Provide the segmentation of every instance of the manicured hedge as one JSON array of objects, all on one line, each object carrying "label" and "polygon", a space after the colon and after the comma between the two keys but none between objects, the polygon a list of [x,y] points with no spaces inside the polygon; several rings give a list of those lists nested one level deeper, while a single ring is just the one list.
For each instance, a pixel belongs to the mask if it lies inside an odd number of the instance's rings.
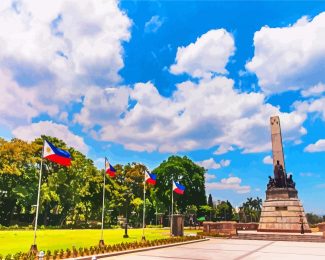
[{"label": "manicured hedge", "polygon": [[[65,249],[55,250],[52,253],[50,250],[46,251],[43,259],[49,260],[50,259],[59,259],[79,257],[85,256],[89,256],[97,254],[108,253],[129,250],[148,247],[163,245],[194,240],[201,239],[203,236],[186,236],[184,237],[174,237],[163,239],[152,240],[137,242],[129,242],[112,245],[105,245],[101,247],[99,246],[92,246],[88,248],[78,248],[78,249],[74,247]],[[0,260],[20,259],[27,260],[33,260],[38,258],[37,256],[30,253],[24,253],[20,252],[13,255],[9,254],[4,258],[0,254]]]}]

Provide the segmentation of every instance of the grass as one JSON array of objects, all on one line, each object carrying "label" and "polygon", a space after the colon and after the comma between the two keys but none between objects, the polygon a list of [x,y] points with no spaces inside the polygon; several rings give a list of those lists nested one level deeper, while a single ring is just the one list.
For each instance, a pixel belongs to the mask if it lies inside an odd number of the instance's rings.
[{"label": "grass", "polygon": [[[101,234],[101,230],[97,229],[84,229],[80,230],[37,230],[37,242],[38,249],[44,251],[49,250],[53,253],[54,249],[66,249],[75,246],[76,248],[93,246],[98,244]],[[13,254],[19,252],[28,252],[33,242],[33,231],[29,230],[28,231],[22,230],[14,230],[12,231],[0,231],[0,253],[4,256],[8,254]],[[105,244],[114,244],[124,242],[141,241],[142,233],[142,229],[129,229],[128,232],[129,238],[123,238],[124,233],[124,229],[111,229],[107,230],[104,230],[104,238]],[[169,229],[161,229],[151,228],[145,230],[145,235],[147,240],[165,238],[169,236]],[[186,230],[185,233],[196,233],[196,230]]]}]

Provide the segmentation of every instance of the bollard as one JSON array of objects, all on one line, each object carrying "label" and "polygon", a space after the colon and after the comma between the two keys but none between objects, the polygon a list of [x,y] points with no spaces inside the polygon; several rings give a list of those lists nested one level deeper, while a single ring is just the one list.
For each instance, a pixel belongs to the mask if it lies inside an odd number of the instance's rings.
[{"label": "bollard", "polygon": [[39,260],[43,260],[45,253],[42,251],[40,251],[38,256],[39,258]]},{"label": "bollard", "polygon": [[92,259],[93,260],[97,260],[96,256],[92,256],[91,260]]}]

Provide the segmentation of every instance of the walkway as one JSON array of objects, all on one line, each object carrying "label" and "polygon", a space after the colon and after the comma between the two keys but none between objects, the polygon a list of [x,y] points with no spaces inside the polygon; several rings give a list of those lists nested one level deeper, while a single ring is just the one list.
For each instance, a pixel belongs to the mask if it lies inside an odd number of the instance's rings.
[{"label": "walkway", "polygon": [[106,258],[101,258],[106,260],[119,259],[146,260],[150,259],[159,260],[168,260],[172,259],[183,260],[228,259],[236,260],[245,259],[263,259],[261,260],[276,259],[297,260],[302,259],[306,260],[319,259],[325,259],[325,243],[297,242],[275,241],[242,240],[212,239],[208,241],[184,245],[160,249],[141,252]]}]

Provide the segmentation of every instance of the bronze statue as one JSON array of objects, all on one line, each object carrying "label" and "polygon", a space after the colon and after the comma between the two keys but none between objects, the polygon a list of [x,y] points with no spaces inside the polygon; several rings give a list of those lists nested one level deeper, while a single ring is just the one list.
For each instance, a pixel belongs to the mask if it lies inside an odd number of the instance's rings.
[{"label": "bronze statue", "polygon": [[276,186],[277,187],[282,188],[287,186],[286,183],[286,178],[285,173],[283,169],[283,167],[279,162],[279,160],[277,160],[277,164],[274,167],[274,178]]}]

